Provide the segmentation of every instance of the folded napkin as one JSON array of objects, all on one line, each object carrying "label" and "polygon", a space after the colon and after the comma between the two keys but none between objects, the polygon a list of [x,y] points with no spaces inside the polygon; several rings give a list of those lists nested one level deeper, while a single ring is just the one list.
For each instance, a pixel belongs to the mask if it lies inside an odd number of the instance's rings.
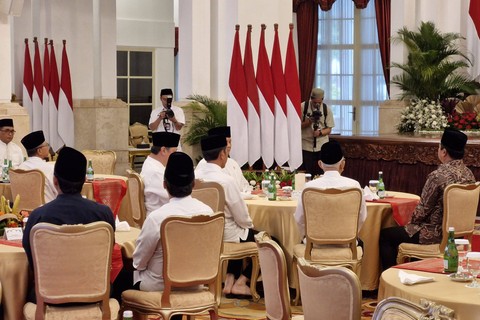
[{"label": "folded napkin", "polygon": [[400,280],[401,284],[411,285],[419,283],[431,282],[435,281],[433,277],[427,277],[421,276],[414,274],[408,273],[401,270],[400,269],[398,273]]},{"label": "folded napkin", "polygon": [[365,186],[363,191],[363,195],[366,202],[367,201],[378,200],[379,199],[378,195],[372,192],[368,186]]},{"label": "folded napkin", "polygon": [[116,231],[126,231],[124,232],[130,231],[130,227],[127,221],[118,221],[118,218],[116,221],[115,227],[116,225]]}]

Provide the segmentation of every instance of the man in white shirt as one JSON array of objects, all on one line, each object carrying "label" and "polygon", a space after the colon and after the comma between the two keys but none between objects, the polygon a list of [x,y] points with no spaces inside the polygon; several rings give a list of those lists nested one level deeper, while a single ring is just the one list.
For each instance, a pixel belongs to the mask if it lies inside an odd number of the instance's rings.
[{"label": "man in white shirt", "polygon": [[[228,158],[226,136],[213,135],[205,137],[201,141],[201,147],[203,156],[207,163],[199,168],[195,170],[196,177],[205,181],[212,181],[220,183],[224,189],[226,202],[224,211],[225,215],[225,220],[224,241],[231,242],[249,242],[254,241],[254,235],[259,232],[253,229],[253,224],[248,212],[247,207],[233,178],[221,170],[225,167]],[[227,294],[250,295],[250,289],[246,284],[251,275],[252,268],[250,263],[242,273],[242,260],[230,260],[228,266],[227,275],[223,292]]]},{"label": "man in white shirt", "polygon": [[23,162],[24,156],[22,151],[20,147],[12,141],[15,133],[14,127],[13,120],[9,118],[5,119],[0,119],[0,160],[3,165],[5,158],[8,161],[12,161],[12,167],[16,168]]},{"label": "man in white shirt", "polygon": [[169,158],[172,153],[177,151],[177,148],[180,137],[178,134],[169,132],[154,132],[152,135],[153,146],[151,148],[151,152],[144,162],[140,174],[144,182],[144,192],[146,212],[147,216],[153,211],[168,202],[169,198],[168,194],[163,184],[164,179],[165,167]]},{"label": "man in white shirt", "polygon": [[[321,189],[330,189],[328,188],[343,189],[355,187],[359,189],[363,192],[359,182],[350,178],[341,176],[345,166],[345,161],[340,144],[336,140],[332,140],[322,145],[319,164],[324,171],[324,174],[318,178],[305,184],[305,188],[310,187]],[[303,203],[299,200],[294,216],[297,223],[299,232],[303,238],[305,234],[305,225]],[[362,197],[358,223],[358,229],[359,231],[367,215],[366,204],[364,198]]]},{"label": "man in white shirt", "polygon": [[193,169],[193,163],[190,157],[184,153],[180,152],[175,152],[170,155],[165,171],[164,179],[163,183],[170,196],[169,202],[160,208],[152,212],[146,219],[139,236],[136,241],[136,246],[133,256],[133,265],[136,270],[134,273],[134,282],[136,287],[143,291],[159,291],[164,289],[163,272],[163,252],[160,239],[160,227],[163,221],[168,217],[173,215],[182,216],[209,215],[213,214],[212,210],[209,206],[198,200],[191,197],[195,177]]},{"label": "man in white shirt", "polygon": [[27,151],[28,159],[21,164],[18,168],[24,170],[28,170],[39,169],[45,176],[45,202],[49,202],[57,197],[57,191],[53,182],[54,170],[54,163],[45,161],[48,159],[50,146],[46,141],[42,130],[32,132],[25,136],[21,141],[22,144]]},{"label": "man in white shirt", "polygon": [[[173,95],[172,90],[167,88],[161,90],[160,98],[162,103],[162,106],[153,110],[152,110],[149,121],[149,128],[154,132],[167,132],[176,133],[181,135],[182,131],[181,130],[185,123],[185,116],[183,110],[179,107],[172,105]],[[178,150],[182,150],[180,144],[178,144]]]},{"label": "man in white shirt", "polygon": [[[223,169],[224,172],[234,178],[236,184],[241,192],[245,192],[249,191],[250,186],[248,182],[245,178],[240,167],[236,161],[232,158],[228,157],[226,165]],[[227,142],[227,146],[226,148],[228,156],[230,155],[231,147],[231,131],[229,126],[223,126],[221,127],[216,127],[209,130],[208,132],[208,136],[215,135],[225,136]],[[204,158],[197,164],[197,168],[201,167],[207,163]]]}]

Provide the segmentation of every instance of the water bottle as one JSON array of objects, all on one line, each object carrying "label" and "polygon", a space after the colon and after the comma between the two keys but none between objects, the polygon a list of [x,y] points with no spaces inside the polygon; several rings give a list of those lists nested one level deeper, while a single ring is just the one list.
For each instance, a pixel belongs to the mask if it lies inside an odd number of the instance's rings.
[{"label": "water bottle", "polygon": [[270,182],[268,188],[268,200],[273,201],[277,200],[276,199],[277,193],[277,189],[276,184],[275,177],[272,173],[270,177]]},{"label": "water bottle", "polygon": [[263,173],[263,178],[261,183],[261,187],[264,194],[264,195],[268,197],[268,187],[270,183],[269,176],[269,171],[270,170],[266,169],[264,175]]},{"label": "water bottle", "polygon": [[386,195],[385,189],[385,185],[383,181],[383,172],[381,171],[379,171],[379,177],[377,187],[377,194],[380,199],[384,199]]},{"label": "water bottle", "polygon": [[457,248],[455,244],[455,239],[454,237],[455,231],[454,227],[449,227],[448,232],[448,239],[447,244],[445,248],[444,255],[444,272],[447,273],[455,273],[457,272],[458,264],[458,253]]},{"label": "water bottle", "polygon": [[4,162],[2,166],[2,181],[7,182],[9,181],[9,175],[8,160],[6,159],[4,159]]},{"label": "water bottle", "polygon": [[133,320],[133,312],[130,310],[127,310],[123,311],[123,320]]},{"label": "water bottle", "polygon": [[86,174],[87,181],[93,181],[94,179],[94,172],[92,164],[92,160],[90,158],[88,161],[88,165],[87,169]]}]

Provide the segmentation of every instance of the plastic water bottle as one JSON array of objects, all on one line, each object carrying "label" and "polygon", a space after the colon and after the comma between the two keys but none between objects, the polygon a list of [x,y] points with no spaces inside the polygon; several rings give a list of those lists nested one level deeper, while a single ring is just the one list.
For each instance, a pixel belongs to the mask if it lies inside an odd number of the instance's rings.
[{"label": "plastic water bottle", "polygon": [[8,160],[6,159],[4,159],[4,162],[2,166],[2,179],[4,182],[8,182],[9,180],[9,173]]},{"label": "plastic water bottle", "polygon": [[94,172],[92,164],[92,160],[90,158],[88,161],[88,165],[87,169],[86,174],[87,181],[93,181],[94,179]]},{"label": "plastic water bottle", "polygon": [[381,171],[379,171],[379,177],[377,187],[377,194],[380,199],[384,199],[386,195],[385,186],[384,182],[383,181],[383,172]]}]

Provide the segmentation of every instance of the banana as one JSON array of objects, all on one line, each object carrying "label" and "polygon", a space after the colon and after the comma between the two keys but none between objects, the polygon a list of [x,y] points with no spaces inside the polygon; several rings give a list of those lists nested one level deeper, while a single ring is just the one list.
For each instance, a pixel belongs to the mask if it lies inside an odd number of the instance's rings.
[{"label": "banana", "polygon": [[19,211],[20,198],[20,194],[17,194],[17,196],[15,198],[12,209],[12,213],[18,216],[19,216],[20,212]]},{"label": "banana", "polygon": [[2,195],[0,198],[0,211],[6,213],[5,208],[5,204],[6,200],[4,196]]},{"label": "banana", "polygon": [[11,213],[10,200],[7,200],[6,202],[5,209],[5,213],[9,213],[7,214]]}]

